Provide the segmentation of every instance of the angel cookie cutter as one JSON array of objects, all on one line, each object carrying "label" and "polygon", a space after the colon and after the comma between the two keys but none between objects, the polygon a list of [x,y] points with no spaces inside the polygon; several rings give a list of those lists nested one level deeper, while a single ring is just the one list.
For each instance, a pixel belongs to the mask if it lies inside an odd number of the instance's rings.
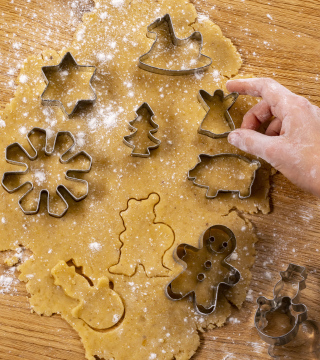
[{"label": "angel cookie cutter", "polygon": [[[150,150],[152,150],[156,149],[160,146],[161,142],[161,141],[154,137],[153,134],[157,132],[159,128],[159,126],[153,121],[154,113],[150,106],[145,102],[136,110],[135,115],[136,113],[136,118],[133,120],[129,122],[129,130],[134,131],[129,135],[125,136],[123,139],[124,144],[129,147],[133,148],[131,155],[131,156],[142,157],[148,157],[151,155]],[[135,153],[134,151],[136,146],[131,143],[130,141],[135,135],[138,129],[134,127],[134,123],[139,119],[143,110],[146,110],[149,116],[148,117],[148,121],[152,128],[148,133],[148,137],[155,145],[147,147],[147,152],[145,153]]]},{"label": "angel cookie cutter", "polygon": [[[252,193],[252,187],[256,178],[256,174],[257,170],[261,167],[261,163],[257,160],[251,160],[243,156],[235,154],[227,153],[220,154],[214,155],[202,154],[198,155],[198,162],[193,168],[188,171],[187,178],[193,182],[193,184],[199,187],[207,189],[206,194],[206,199],[213,199],[217,197],[219,193],[238,193],[239,199],[245,199],[250,197]],[[191,172],[196,169],[197,166],[202,163],[202,159],[206,158],[213,159],[220,157],[233,158],[237,158],[249,164],[256,164],[256,168],[253,173],[252,178],[248,190],[248,195],[244,196],[241,195],[240,190],[232,189],[228,190],[222,189],[218,189],[214,195],[209,195],[210,186],[204,185],[196,182],[196,176],[191,176]]]},{"label": "angel cookie cutter", "polygon": [[[261,339],[270,345],[269,354],[271,355],[272,346],[277,346],[286,345],[294,339],[298,333],[299,329],[301,323],[307,320],[307,308],[304,304],[296,303],[299,297],[300,291],[302,291],[306,286],[307,273],[305,267],[300,266],[290,263],[286,271],[280,272],[281,280],[274,286],[274,299],[268,299],[262,296],[257,299],[258,308],[255,315],[254,323]],[[268,317],[272,314],[277,315],[278,313],[287,315],[290,319],[291,329],[283,335],[277,336],[273,336],[267,333],[265,330],[268,325]],[[298,275],[300,279],[296,288],[296,292],[294,296],[283,296],[282,291],[285,283],[291,283],[297,278],[296,275]]]},{"label": "angel cookie cutter", "polygon": [[[230,257],[236,248],[236,238],[233,232],[227,227],[223,225],[215,225],[208,228],[200,237],[199,244],[199,248],[191,246],[187,244],[181,244],[175,249],[174,258],[177,262],[183,266],[184,270],[169,283],[165,290],[167,297],[172,300],[177,301],[192,295],[195,309],[200,315],[209,315],[215,311],[220,293],[236,285],[239,281],[241,277],[240,272],[227,262]],[[212,258],[216,256],[222,257],[219,262],[221,266],[227,270],[227,274],[225,275],[223,280],[218,282],[216,286],[212,284],[212,279],[210,279],[210,272],[217,273],[219,269],[213,270],[214,262]],[[212,290],[212,297],[208,302],[208,306],[198,303],[197,292],[202,284]],[[182,280],[183,289],[178,290],[174,284],[176,280]],[[212,249],[215,245],[216,249]],[[196,270],[193,274],[192,270]]]},{"label": "angel cookie cutter", "polygon": [[[163,17],[157,19],[151,24],[147,28],[147,37],[155,40],[149,51],[141,56],[140,56],[138,65],[141,69],[158,74],[163,75],[169,75],[174,76],[194,74],[208,69],[212,63],[212,59],[209,57],[201,53],[202,48],[203,44],[203,39],[202,34],[198,31],[193,32],[190,36],[184,39],[181,39],[176,36],[170,14],[166,13]],[[200,42],[199,59],[203,58],[208,60],[208,64],[197,68],[182,69],[176,70],[165,69],[150,65],[146,64],[144,61],[148,59],[156,43],[158,38],[158,34],[153,30],[160,26],[165,22],[168,24],[169,32],[170,37],[173,45],[177,46],[181,46],[186,44],[193,40]]]},{"label": "angel cookie cutter", "polygon": [[[201,123],[198,129],[198,133],[202,134],[215,139],[218,138],[222,138],[227,137],[229,133],[235,129],[235,125],[233,120],[229,112],[229,111],[236,101],[240,93],[233,92],[228,95],[226,97],[222,89],[217,89],[212,96],[206,90],[200,90],[198,94],[198,100],[202,105],[206,112],[206,114]],[[229,131],[223,133],[217,134],[211,131],[201,128],[206,119],[210,111],[210,108],[206,101],[207,101],[214,97],[218,97],[222,103],[231,100],[230,105],[225,109],[224,116],[230,129]]]},{"label": "angel cookie cutter", "polygon": [[[48,148],[48,135],[47,130],[41,128],[35,127],[27,134],[27,140],[35,155],[31,156],[23,146],[16,142],[6,147],[6,161],[11,164],[25,167],[25,171],[12,171],[3,173],[1,184],[8,193],[12,193],[19,190],[19,189],[28,184],[30,188],[18,201],[19,206],[25,215],[33,215],[39,212],[42,194],[47,194],[47,210],[49,215],[59,218],[63,217],[70,207],[68,203],[60,191],[62,189],[67,192],[73,200],[77,202],[87,197],[89,189],[88,188],[88,183],[86,180],[77,178],[74,176],[69,176],[70,173],[77,174],[87,173],[91,170],[92,164],[92,158],[86,151],[81,151],[64,160],[63,157],[72,150],[75,144],[75,139],[71,132],[67,131],[60,131],[56,134],[51,152]],[[65,172],[65,179],[75,182],[86,184],[86,191],[83,195],[78,197],[71,192],[65,185],[61,184],[57,185],[56,192],[59,197],[63,202],[65,206],[65,210],[59,214],[50,211],[50,197],[49,190],[45,189],[40,190],[37,202],[37,206],[35,210],[27,210],[22,206],[22,202],[26,197],[34,188],[33,182],[27,181],[13,188],[9,188],[5,183],[7,178],[13,175],[21,176],[29,172],[29,167],[26,163],[10,159],[9,153],[11,149],[18,148],[27,157],[29,161],[33,161],[37,159],[38,153],[30,138],[35,133],[45,134],[45,145],[44,152],[46,156],[51,156],[55,151],[58,137],[62,135],[66,135],[72,140],[72,144],[59,158],[60,163],[67,164],[71,162],[80,155],[84,156],[89,162],[89,166],[85,169],[70,169]]]},{"label": "angel cookie cutter", "polygon": [[[41,101],[42,105],[56,106],[60,106],[66,115],[70,117],[74,114],[79,104],[94,104],[97,98],[96,94],[92,85],[92,80],[94,75],[96,71],[96,67],[89,65],[79,65],[71,53],[67,52],[63,57],[58,65],[43,66],[41,69],[42,74],[47,85],[46,86],[41,95]],[[71,112],[68,112],[61,101],[56,99],[45,99],[44,95],[47,90],[49,86],[50,82],[46,76],[51,72],[57,71],[61,71],[63,65],[68,64],[68,63],[73,65],[78,69],[82,71],[86,71],[89,69],[93,70],[92,76],[89,81],[89,86],[93,93],[94,97],[90,99],[78,99],[75,104]]]}]

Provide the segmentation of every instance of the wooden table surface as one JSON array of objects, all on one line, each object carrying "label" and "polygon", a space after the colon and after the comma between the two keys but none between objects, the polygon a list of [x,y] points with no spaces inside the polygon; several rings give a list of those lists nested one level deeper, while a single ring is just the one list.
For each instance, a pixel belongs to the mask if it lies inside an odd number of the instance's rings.
[{"label": "wooden table surface", "polygon": [[[241,311],[235,309],[231,319],[225,327],[201,334],[202,345],[193,359],[235,360],[268,359],[267,347],[259,338],[253,326],[253,319],[256,308],[255,299],[261,294],[271,297],[274,284],[279,280],[279,271],[284,270],[290,262],[306,266],[309,272],[307,289],[303,291],[301,300],[308,306],[309,318],[320,321],[320,306],[318,300],[320,290],[320,200],[296,188],[279,173],[272,178],[271,198],[272,212],[268,215],[246,215],[253,223],[260,241],[256,245],[257,255],[254,267],[250,293]],[[224,34],[231,39],[241,53],[244,63],[241,72],[260,77],[264,76],[273,77],[293,91],[308,98],[320,107],[320,35],[319,31],[320,9],[320,0],[197,0],[193,1],[199,13],[208,16],[221,27]],[[0,0],[0,110],[13,96],[19,67],[28,55],[41,52],[45,48],[61,49],[70,41],[75,27],[80,21],[82,13],[92,8],[91,0]],[[30,312],[24,283],[13,285],[13,293],[0,294],[0,359],[13,360],[47,360],[51,359],[68,360],[85,360],[84,351],[78,336],[68,324],[57,316],[41,317]],[[299,360],[310,359],[307,355]]]}]

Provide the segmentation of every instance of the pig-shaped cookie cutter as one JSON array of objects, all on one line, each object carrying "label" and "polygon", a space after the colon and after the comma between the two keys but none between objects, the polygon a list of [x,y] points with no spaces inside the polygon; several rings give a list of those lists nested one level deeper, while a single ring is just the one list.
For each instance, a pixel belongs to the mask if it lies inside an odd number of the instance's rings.
[{"label": "pig-shaped cookie cutter", "polygon": [[[261,163],[257,160],[251,160],[243,156],[235,154],[225,153],[221,153],[223,154],[212,155],[204,154],[200,154],[198,157],[198,162],[193,168],[188,171],[187,178],[193,182],[193,184],[199,187],[207,189],[206,196],[207,199],[213,199],[217,197],[219,193],[238,193],[239,198],[241,199],[245,199],[250,197],[252,193],[252,187],[256,177],[256,173],[259,168],[261,167]],[[234,157],[242,160],[248,163],[249,164],[257,164],[257,168],[254,170],[252,178],[250,184],[249,188],[248,195],[244,196],[241,196],[240,191],[241,190],[233,189],[218,189],[214,195],[209,195],[210,186],[205,185],[197,183],[196,181],[196,177],[191,176],[190,173],[202,162],[202,158],[217,158],[219,157]]]}]

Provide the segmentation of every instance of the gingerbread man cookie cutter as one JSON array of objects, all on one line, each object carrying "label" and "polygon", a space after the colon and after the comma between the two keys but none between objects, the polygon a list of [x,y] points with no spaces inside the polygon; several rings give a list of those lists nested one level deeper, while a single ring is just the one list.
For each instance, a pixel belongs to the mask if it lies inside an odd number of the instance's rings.
[{"label": "gingerbread man cookie cutter", "polygon": [[[222,138],[227,137],[229,133],[235,129],[235,125],[233,120],[229,112],[229,111],[236,101],[239,95],[240,94],[235,92],[225,96],[223,90],[217,89],[212,96],[206,90],[200,90],[198,94],[198,100],[202,105],[206,112],[206,114],[201,123],[198,129],[198,133],[202,134],[215,139],[218,138]],[[205,100],[215,97],[215,96],[219,97],[222,102],[232,99],[231,103],[225,111],[224,115],[228,125],[230,127],[230,131],[225,132],[220,134],[217,134],[211,131],[201,128],[208,115],[210,111],[210,108]]]},{"label": "gingerbread man cookie cutter", "polygon": [[[1,184],[8,193],[12,193],[17,191],[24,186],[28,184],[30,188],[18,201],[19,206],[25,215],[33,215],[39,212],[42,194],[47,194],[47,210],[49,215],[59,218],[63,217],[70,207],[68,203],[60,191],[62,189],[67,192],[70,197],[75,201],[78,202],[87,197],[89,190],[88,182],[86,180],[77,178],[73,176],[69,176],[70,173],[77,174],[87,173],[91,170],[92,164],[92,158],[86,151],[81,151],[64,160],[63,157],[72,150],[75,144],[75,139],[71,132],[67,131],[60,131],[56,133],[52,150],[48,150],[48,135],[47,130],[41,128],[35,127],[27,134],[27,140],[35,155],[31,156],[23,146],[16,142],[11,144],[6,148],[5,157],[6,161],[11,164],[25,167],[25,171],[12,171],[3,173]],[[50,195],[48,189],[42,189],[39,194],[37,201],[37,206],[35,210],[25,210],[21,203],[25,198],[34,188],[33,182],[28,181],[13,188],[8,188],[5,184],[5,180],[8,176],[17,175],[19,176],[28,173],[29,167],[26,163],[10,159],[8,154],[10,150],[16,147],[17,148],[22,151],[29,161],[33,161],[37,159],[38,155],[38,152],[30,139],[30,136],[37,132],[45,135],[45,145],[44,152],[46,156],[51,156],[55,151],[58,137],[61,135],[67,135],[72,140],[72,144],[59,158],[60,163],[67,164],[71,162],[80,155],[82,155],[89,160],[89,165],[87,169],[75,169],[67,170],[65,174],[65,179],[76,182],[82,183],[86,185],[86,190],[85,194],[79,197],[75,196],[65,185],[61,184],[57,185],[56,192],[65,205],[65,210],[59,214],[54,213],[50,211]]]},{"label": "gingerbread man cookie cutter", "polygon": [[[177,262],[183,266],[184,270],[169,283],[165,290],[167,297],[172,300],[177,301],[192,295],[195,309],[200,315],[208,315],[214,312],[217,306],[218,300],[220,293],[236,285],[240,281],[241,275],[239,271],[228,263],[228,260],[236,248],[236,238],[233,232],[227,227],[223,225],[215,225],[208,228],[200,237],[199,244],[199,248],[194,247],[187,244],[181,244],[175,249],[174,258]],[[215,286],[211,284],[209,285],[213,290],[212,301],[212,305],[208,307],[198,304],[196,293],[196,288],[190,290],[183,294],[175,293],[172,288],[172,283],[181,276],[184,272],[188,271],[188,266],[184,259],[189,251],[196,254],[205,248],[211,255],[223,254],[229,246],[229,242],[231,245],[229,252],[225,258],[221,260],[220,265],[228,270],[228,274],[224,280],[220,282]],[[197,284],[208,281],[207,276],[208,272],[212,270],[213,263],[209,258],[203,262],[204,263],[197,267],[202,269],[196,275]],[[214,231],[222,232],[226,235],[228,239],[222,243],[218,251],[211,249],[215,241]],[[203,238],[210,233],[206,240]]]},{"label": "gingerbread man cookie cutter", "polygon": [[[46,86],[41,95],[41,101],[42,105],[56,106],[60,106],[64,113],[69,117],[73,115],[80,104],[94,104],[97,98],[96,94],[92,85],[92,80],[96,71],[96,67],[89,65],[79,65],[71,53],[67,52],[63,57],[60,62],[60,63],[56,65],[44,66],[41,69],[42,74],[47,85]],[[82,71],[85,71],[92,68],[93,72],[89,82],[89,86],[95,96],[91,99],[78,99],[75,104],[71,112],[67,112],[66,108],[60,100],[52,99],[44,99],[44,95],[48,88],[50,83],[46,75],[50,72],[57,71],[61,71],[62,66],[66,63],[72,63],[76,67]]]},{"label": "gingerbread man cookie cutter", "polygon": [[[190,36],[184,39],[181,39],[176,36],[170,14],[166,13],[163,17],[157,19],[151,24],[147,28],[147,37],[155,40],[150,50],[139,58],[138,66],[142,69],[151,72],[162,75],[167,75],[174,76],[194,74],[208,69],[212,63],[212,59],[209,57],[201,53],[202,48],[203,44],[203,39],[202,34],[198,31],[193,32]],[[193,40],[200,42],[199,57],[206,59],[210,62],[206,65],[196,68],[173,70],[161,68],[154,66],[146,64],[144,61],[149,58],[152,51],[156,43],[158,38],[158,34],[153,30],[161,25],[166,22],[168,24],[169,32],[171,40],[173,45],[178,46],[184,45],[188,43]]]},{"label": "gingerbread man cookie cutter", "polygon": [[[296,303],[299,297],[300,293],[306,286],[307,273],[305,267],[293,264],[289,264],[287,270],[280,272],[281,279],[274,287],[274,299],[268,299],[262,296],[257,299],[258,308],[255,315],[254,323],[261,339],[270,345],[269,354],[272,356],[270,352],[272,350],[272,346],[277,346],[286,345],[294,339],[298,333],[299,329],[301,323],[307,320],[307,308],[304,304]],[[290,330],[284,334],[279,336],[273,336],[265,332],[265,330],[268,325],[268,316],[277,313],[284,314],[288,316],[292,325]],[[284,283],[291,283],[297,274],[303,279],[299,281],[295,295],[293,297],[287,296],[282,296],[281,292],[284,286]]]},{"label": "gingerbread man cookie cutter", "polygon": [[[187,178],[193,182],[193,184],[199,187],[207,189],[206,194],[207,195],[205,195],[207,199],[213,199],[217,197],[219,193],[238,193],[238,195],[240,199],[245,199],[250,197],[252,193],[252,187],[254,183],[256,177],[256,173],[259,168],[261,167],[261,163],[257,160],[251,160],[243,156],[237,154],[225,153],[221,153],[223,154],[212,155],[204,154],[200,154],[198,157],[198,163],[191,169],[188,172]],[[257,168],[254,170],[252,178],[249,187],[248,195],[242,197],[239,190],[232,190],[218,189],[214,195],[212,196],[209,195],[210,188],[211,187],[206,185],[200,184],[196,182],[196,177],[190,175],[191,172],[202,162],[202,158],[207,158],[205,157],[212,159],[220,157],[232,157],[240,159],[248,163],[249,164],[256,164]]]}]

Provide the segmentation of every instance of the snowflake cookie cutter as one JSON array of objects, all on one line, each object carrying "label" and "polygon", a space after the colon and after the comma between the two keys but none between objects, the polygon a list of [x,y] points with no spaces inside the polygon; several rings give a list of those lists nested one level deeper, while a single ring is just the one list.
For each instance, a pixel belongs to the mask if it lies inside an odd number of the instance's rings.
[{"label": "snowflake cookie cutter", "polygon": [[[156,149],[160,146],[161,142],[159,139],[155,138],[152,134],[156,133],[158,131],[159,127],[153,120],[154,115],[155,115],[149,104],[145,102],[135,111],[136,117],[135,119],[129,122],[129,130],[134,131],[129,135],[125,136],[123,139],[124,144],[129,147],[133,149],[131,155],[131,156],[142,157],[148,157],[151,155],[150,150],[152,150]],[[141,117],[140,113],[144,108],[149,114],[148,120],[150,124],[153,128],[148,133],[148,137],[151,141],[155,143],[155,145],[147,147],[147,153],[134,153],[135,148],[136,146],[131,143],[130,142],[130,141],[135,135],[138,129],[134,127],[134,123],[139,119],[140,115]]]},{"label": "snowflake cookie cutter", "polygon": [[[199,247],[194,247],[188,244],[180,244],[175,250],[173,255],[176,262],[177,262],[183,266],[184,270],[169,283],[165,290],[166,296],[173,301],[178,301],[190,295],[192,296],[195,310],[202,315],[208,315],[214,312],[217,306],[218,300],[220,293],[235,286],[240,281],[241,275],[239,271],[227,262],[236,248],[236,238],[231,229],[223,225],[215,225],[210,227],[200,236],[199,243]],[[197,285],[209,279],[207,275],[213,266],[213,262],[209,259],[197,264],[197,268],[201,270],[197,274],[195,287],[183,294],[181,293],[175,293],[172,288],[172,285],[175,280],[188,271],[188,265],[184,260],[188,251],[194,254],[198,253],[205,248],[206,248],[211,255],[218,255],[228,251],[225,257],[220,261],[220,265],[229,271],[227,276],[215,286],[210,283],[210,289],[213,289],[212,294],[212,306],[206,307],[198,303],[196,293],[197,289]],[[218,251],[212,248],[217,238],[213,234],[221,232],[228,238],[219,245]]]},{"label": "snowflake cookie cutter", "polygon": [[[170,14],[166,13],[163,17],[157,19],[151,24],[147,28],[147,37],[155,40],[148,52],[139,57],[139,61],[138,65],[141,69],[158,74],[163,75],[169,75],[174,76],[194,74],[208,69],[212,65],[212,60],[210,57],[203,54],[201,52],[203,45],[203,39],[202,34],[198,31],[193,32],[189,37],[182,39],[178,38],[175,33],[172,21]],[[197,68],[175,70],[165,69],[146,64],[144,60],[148,59],[156,43],[158,38],[158,34],[153,30],[163,24],[165,21],[168,25],[171,39],[173,45],[178,46],[184,45],[193,40],[197,40],[200,44],[199,55],[199,59],[204,58],[210,61],[208,64]]]},{"label": "snowflake cookie cutter", "polygon": [[[23,166],[27,169],[23,171],[12,171],[3,173],[1,184],[8,193],[14,193],[27,184],[31,186],[29,190],[19,199],[18,203],[20,208],[25,215],[33,215],[39,212],[42,194],[47,194],[47,210],[49,215],[59,218],[63,217],[69,208],[69,204],[59,190],[62,189],[67,192],[70,197],[75,201],[78,202],[87,197],[89,190],[88,182],[86,180],[77,178],[69,175],[70,173],[79,174],[87,173],[91,170],[92,164],[92,158],[86,151],[81,151],[64,160],[63,157],[72,150],[75,144],[75,139],[71,132],[67,131],[58,131],[55,137],[53,146],[51,151],[48,150],[48,135],[47,130],[41,128],[35,127],[27,134],[27,140],[35,155],[31,156],[23,146],[16,142],[6,147],[5,158],[7,162],[13,165]],[[89,165],[87,169],[75,169],[67,170],[65,174],[65,179],[75,182],[86,184],[86,193],[79,197],[75,196],[65,185],[61,184],[57,185],[56,192],[59,197],[63,202],[65,206],[65,210],[61,214],[57,214],[50,211],[50,195],[48,189],[42,189],[39,193],[37,201],[37,206],[35,210],[25,210],[21,204],[25,198],[34,188],[33,182],[29,181],[25,182],[12,189],[8,188],[5,184],[5,180],[7,176],[16,175],[23,175],[29,172],[29,166],[25,163],[20,161],[12,160],[8,157],[8,153],[12,148],[16,147],[23,152],[30,162],[36,160],[38,156],[38,152],[29,137],[35,133],[36,131],[45,135],[45,145],[44,152],[46,156],[51,156],[55,151],[58,137],[61,135],[67,135],[72,140],[72,144],[59,158],[60,163],[67,164],[77,157],[82,155],[89,160]]]},{"label": "snowflake cookie cutter", "polygon": [[[207,189],[206,194],[206,199],[213,199],[217,197],[219,193],[238,193],[239,199],[245,199],[251,197],[252,193],[252,187],[254,183],[256,177],[256,173],[261,166],[261,163],[256,159],[251,160],[241,155],[228,153],[223,153],[215,155],[203,154],[198,155],[198,162],[193,168],[188,171],[187,178],[193,182],[193,184],[199,187]],[[191,176],[190,173],[202,162],[202,158],[217,158],[220,157],[234,157],[242,160],[250,164],[256,164],[257,168],[254,170],[253,174],[248,190],[248,195],[242,197],[239,190],[232,190],[218,189],[215,195],[211,196],[208,194],[211,186],[200,184],[196,182],[196,177]]]},{"label": "snowflake cookie cutter", "polygon": [[[91,65],[79,65],[71,53],[67,52],[61,60],[59,64],[55,65],[43,66],[41,69],[42,75],[47,85],[46,86],[41,95],[41,101],[42,105],[55,106],[59,106],[68,117],[72,116],[75,112],[80,104],[94,104],[97,98],[95,91],[92,85],[92,80],[96,71],[96,67]],[[44,99],[43,97],[49,86],[49,81],[46,75],[50,72],[55,71],[61,71],[62,66],[66,63],[72,63],[74,66],[82,71],[86,71],[88,69],[92,69],[93,71],[92,75],[89,81],[89,86],[95,96],[91,99],[78,99],[75,104],[72,110],[68,113],[62,102],[60,100],[52,99]]]},{"label": "snowflake cookie cutter", "polygon": [[[269,350],[269,355],[272,356],[273,346],[280,346],[285,345],[292,341],[297,336],[299,329],[301,323],[307,320],[307,307],[303,304],[295,302],[298,300],[300,291],[306,288],[306,283],[307,275],[306,268],[304,267],[293,264],[289,264],[287,270],[280,272],[281,279],[274,287],[274,299],[268,299],[262,296],[257,299],[258,308],[255,315],[254,323],[261,339],[270,345]],[[272,314],[278,314],[276,313],[285,314],[290,318],[291,329],[284,334],[279,336],[273,336],[265,332],[265,330],[268,325],[268,316]],[[294,296],[282,296],[281,292],[284,286],[284,283],[292,283],[298,273],[299,277],[303,280],[299,280],[296,292]]]},{"label": "snowflake cookie cutter", "polygon": [[[240,93],[233,92],[228,95],[226,97],[222,89],[216,89],[212,96],[206,90],[200,90],[198,94],[198,99],[201,104],[205,110],[206,114],[201,123],[198,129],[198,133],[215,139],[227,137],[229,133],[235,129],[235,125],[233,120],[229,112],[231,108],[235,103]],[[220,134],[217,134],[211,131],[201,128],[208,115],[210,110],[210,108],[205,100],[215,97],[215,96],[219,97],[222,103],[231,99],[232,99],[231,103],[225,111],[224,115],[228,125],[230,127],[230,131],[225,132]]]}]

